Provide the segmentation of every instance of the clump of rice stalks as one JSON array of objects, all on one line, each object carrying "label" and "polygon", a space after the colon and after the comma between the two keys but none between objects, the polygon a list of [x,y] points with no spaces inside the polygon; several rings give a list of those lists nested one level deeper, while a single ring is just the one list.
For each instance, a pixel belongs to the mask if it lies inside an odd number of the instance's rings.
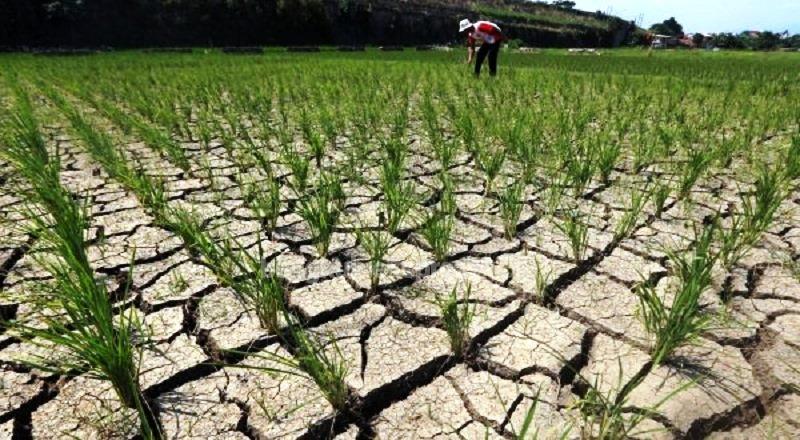
[{"label": "clump of rice stalks", "polygon": [[588,246],[588,224],[583,221],[583,216],[577,209],[572,209],[565,218],[556,223],[556,227],[562,232],[569,241],[574,262],[578,263],[584,259],[585,253]]},{"label": "clump of rice stalks", "polygon": [[442,318],[442,324],[449,337],[452,353],[457,357],[461,357],[464,353],[468,346],[470,338],[469,333],[469,327],[475,315],[476,307],[468,302],[471,294],[471,284],[467,284],[463,298],[459,298],[457,292],[457,287],[453,288],[447,297],[443,298],[437,300]]},{"label": "clump of rice stalks", "polygon": [[651,194],[647,188],[639,190],[633,189],[630,193],[630,198],[627,209],[615,227],[614,236],[614,240],[620,240],[630,234],[635,226],[637,221]]},{"label": "clump of rice stalks", "polygon": [[384,146],[385,156],[381,168],[381,185],[384,197],[383,203],[386,216],[386,225],[389,232],[393,234],[397,231],[411,207],[416,203],[413,184],[409,181],[404,180],[405,165],[407,153],[406,145],[396,140],[390,140]]},{"label": "clump of rice stalks", "polygon": [[651,351],[651,359],[654,365],[659,365],[679,347],[693,341],[708,327],[711,317],[702,312],[700,302],[701,295],[710,287],[712,280],[712,269],[717,259],[711,248],[716,232],[716,222],[704,228],[697,239],[693,252],[685,254],[668,253],[672,268],[679,281],[671,305],[667,306],[651,283],[644,282],[636,289],[640,302],[639,313],[646,329],[654,339]]},{"label": "clump of rice stalks", "polygon": [[331,238],[344,206],[344,195],[340,181],[335,176],[323,174],[314,192],[300,199],[298,214],[307,222],[312,235],[312,240],[316,247],[320,257],[327,256]]},{"label": "clump of rice stalks", "polygon": [[261,237],[257,237],[258,255],[253,255],[245,250],[232,236],[219,241],[207,233],[203,224],[194,212],[181,209],[172,209],[168,218],[170,229],[181,237],[189,251],[200,258],[212,270],[223,285],[232,288],[243,304],[254,311],[262,327],[274,333],[280,329],[280,316],[285,306],[285,295],[283,286],[275,273],[268,273],[263,266],[264,254]]},{"label": "clump of rice stalks", "polygon": [[688,151],[688,159],[687,163],[683,164],[683,172],[680,176],[678,187],[678,198],[686,198],[689,194],[697,181],[701,177],[713,160],[713,152],[704,150],[700,148],[693,148]]},{"label": "clump of rice stalks", "polygon": [[768,229],[772,222],[776,213],[787,194],[783,186],[781,174],[773,172],[764,165],[760,171],[751,194],[741,194],[741,211],[731,212],[729,228],[720,228],[719,236],[720,240],[720,258],[724,267],[729,269],[740,261],[758,241],[763,233]]},{"label": "clump of rice stalks", "polygon": [[544,302],[544,298],[548,284],[549,284],[553,275],[553,269],[544,270],[537,255],[535,258],[535,266],[536,270],[534,290],[535,298],[540,304]]},{"label": "clump of rice stalks", "polygon": [[524,204],[522,199],[525,186],[523,180],[517,180],[506,187],[505,191],[499,195],[500,212],[504,227],[504,231],[507,239],[511,239],[517,234],[517,227]]},{"label": "clump of rice stalks", "polygon": [[475,159],[478,167],[484,174],[484,194],[487,195],[492,192],[494,182],[499,174],[505,161],[506,155],[506,148],[484,146],[478,146]]},{"label": "clump of rice stalks", "polygon": [[654,209],[654,214],[656,218],[661,218],[665,208],[667,199],[670,197],[672,190],[672,186],[668,183],[661,181],[659,181],[652,189],[651,195]]},{"label": "clump of rice stalks", "polygon": [[424,238],[433,252],[437,262],[442,262],[446,259],[450,246],[450,242],[454,221],[452,214],[438,210],[428,215],[421,229],[421,234]]},{"label": "clump of rice stalks", "polygon": [[383,231],[377,230],[366,230],[362,228],[356,232],[358,241],[369,257],[370,269],[370,290],[375,291],[380,282],[380,278],[385,256],[388,251],[391,241],[391,235]]},{"label": "clump of rice stalks", "polygon": [[258,217],[263,225],[270,234],[275,230],[281,207],[280,184],[277,179],[271,177],[265,182],[259,183],[251,179],[243,181],[242,188],[245,203]]},{"label": "clump of rice stalks", "polygon": [[290,144],[284,144],[281,150],[280,158],[284,165],[290,169],[291,173],[289,184],[296,194],[302,194],[305,192],[308,182],[310,164],[309,159],[300,153]]},{"label": "clump of rice stalks", "polygon": [[602,144],[598,151],[597,161],[597,165],[602,182],[605,184],[609,183],[611,174],[612,173],[621,153],[621,145],[617,142],[606,140]]},{"label": "clump of rice stalks", "polygon": [[595,162],[591,152],[583,152],[567,158],[566,163],[567,180],[573,191],[574,197],[580,197],[585,191],[594,174],[595,166]]},{"label": "clump of rice stalks", "polygon": [[619,359],[619,373],[616,387],[604,392],[600,390],[598,377],[592,384],[584,377],[577,378],[580,386],[587,389],[574,405],[581,415],[581,438],[589,438],[601,440],[612,440],[626,438],[638,438],[652,431],[637,432],[637,428],[646,420],[658,414],[658,409],[675,396],[694,384],[690,381],[685,383],[648,408],[642,408],[637,411],[630,411],[630,393],[641,384],[653,368],[652,364],[635,375],[623,385],[623,374],[622,361]]},{"label": "clump of rice stalks", "polygon": [[307,111],[303,109],[300,120],[300,127],[305,141],[308,145],[310,151],[316,162],[317,168],[321,169],[322,165],[322,159],[326,150],[326,144],[320,132],[316,128],[313,123],[310,116]]},{"label": "clump of rice stalks", "polygon": [[449,251],[452,232],[454,224],[455,204],[452,188],[452,182],[447,175],[442,175],[444,186],[438,208],[434,208],[432,212],[425,214],[425,219],[422,225],[420,233],[433,251],[436,261],[441,263],[445,260]]},{"label": "clump of rice stalks", "polygon": [[300,327],[295,322],[289,326],[291,334],[291,339],[296,348],[295,355],[298,367],[311,377],[317,385],[326,399],[336,411],[342,412],[347,409],[349,401],[349,390],[345,381],[348,371],[347,364],[337,344],[333,341],[332,348],[326,346],[318,339]]}]

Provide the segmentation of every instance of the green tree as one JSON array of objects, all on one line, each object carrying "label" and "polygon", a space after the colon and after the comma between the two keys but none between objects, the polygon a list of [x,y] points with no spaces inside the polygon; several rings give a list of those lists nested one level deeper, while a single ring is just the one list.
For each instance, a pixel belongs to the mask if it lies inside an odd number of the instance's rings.
[{"label": "green tree", "polygon": [[672,17],[660,23],[656,23],[649,28],[653,32],[657,34],[673,36],[680,37],[684,35],[683,30],[683,26],[673,17]]},{"label": "green tree", "polygon": [[576,5],[577,4],[573,1],[557,0],[558,1],[553,1],[552,4],[553,5],[560,8],[567,9],[573,9]]}]

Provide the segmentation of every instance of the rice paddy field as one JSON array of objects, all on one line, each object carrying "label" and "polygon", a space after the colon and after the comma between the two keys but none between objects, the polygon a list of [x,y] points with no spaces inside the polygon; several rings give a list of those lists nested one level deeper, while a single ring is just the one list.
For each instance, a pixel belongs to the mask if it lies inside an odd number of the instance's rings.
[{"label": "rice paddy field", "polygon": [[800,438],[800,57],[796,54],[666,53],[610,50],[599,55],[568,55],[563,52],[501,53],[499,77],[473,79],[461,52],[360,53],[170,54],[128,52],[69,57],[0,55],[0,438],[9,439],[700,439]]}]

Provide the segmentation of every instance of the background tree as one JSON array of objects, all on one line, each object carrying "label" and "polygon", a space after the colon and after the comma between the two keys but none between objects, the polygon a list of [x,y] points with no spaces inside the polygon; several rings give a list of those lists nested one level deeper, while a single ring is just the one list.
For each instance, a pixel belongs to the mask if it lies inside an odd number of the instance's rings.
[{"label": "background tree", "polygon": [[701,33],[695,33],[692,38],[693,43],[695,47],[700,48],[704,47],[705,40],[705,36]]},{"label": "background tree", "polygon": [[660,23],[657,23],[651,26],[650,30],[657,34],[673,36],[678,37],[684,36],[683,27],[674,17],[672,17]]},{"label": "background tree", "polygon": [[569,9],[573,9],[576,5],[577,4],[573,1],[557,0],[558,1],[553,1],[552,4],[553,5],[560,8]]}]

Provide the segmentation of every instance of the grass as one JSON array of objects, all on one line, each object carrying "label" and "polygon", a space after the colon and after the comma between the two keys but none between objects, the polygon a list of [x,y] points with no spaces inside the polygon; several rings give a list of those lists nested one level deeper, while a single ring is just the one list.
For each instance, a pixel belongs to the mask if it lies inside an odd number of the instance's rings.
[{"label": "grass", "polygon": [[430,214],[426,214],[427,216],[421,228],[420,233],[431,249],[434,255],[435,260],[440,263],[445,261],[449,253],[454,223],[454,218],[452,213],[445,210],[437,210]]}]

